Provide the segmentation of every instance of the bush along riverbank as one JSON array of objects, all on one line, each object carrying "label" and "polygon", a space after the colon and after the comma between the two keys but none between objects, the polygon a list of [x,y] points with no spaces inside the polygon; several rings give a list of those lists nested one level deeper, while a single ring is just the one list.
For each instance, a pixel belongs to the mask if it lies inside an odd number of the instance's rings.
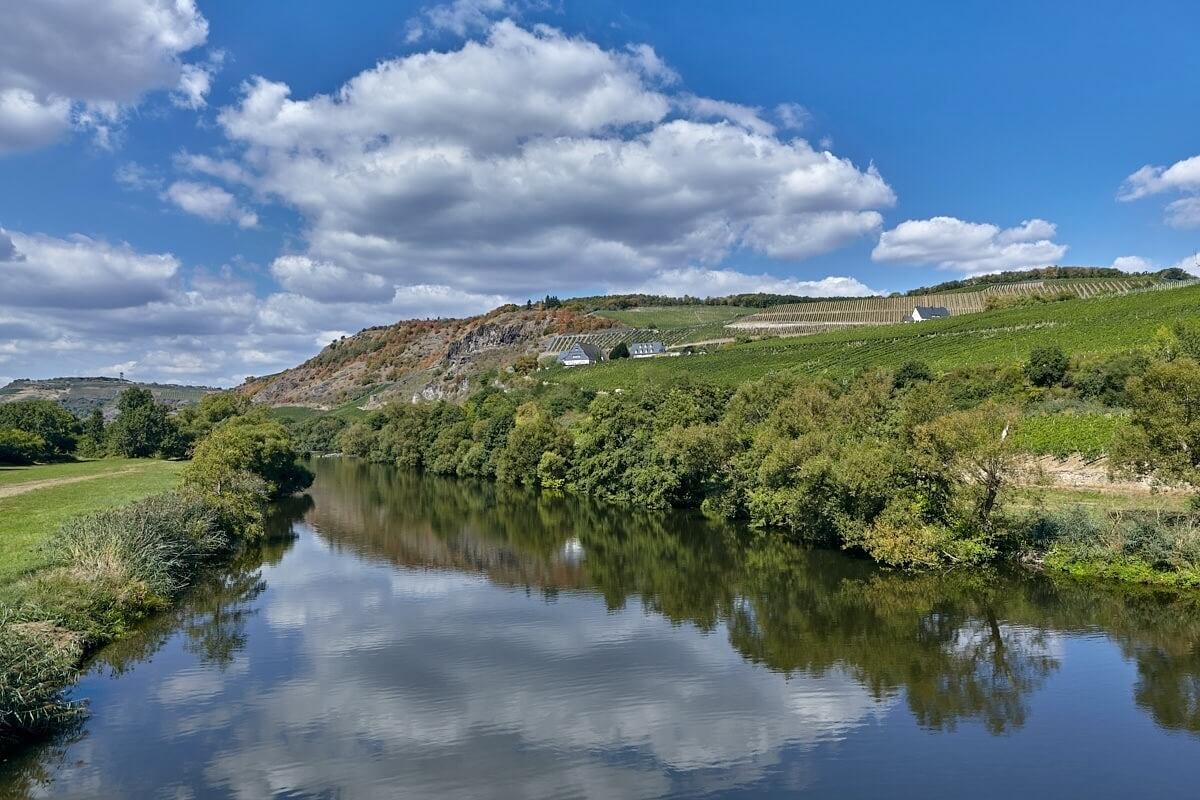
[{"label": "bush along riverbank", "polygon": [[[340,451],[377,461],[429,471],[568,490],[643,506],[693,506],[794,539],[854,550],[893,568],[921,569],[1021,558],[1074,574],[1092,574],[1156,584],[1196,584],[1200,559],[1194,515],[1155,516],[1055,510],[1015,513],[1006,502],[1023,465],[1016,437],[1026,411],[1053,392],[1066,396],[1073,366],[1053,347],[1035,350],[1026,365],[969,368],[937,376],[920,363],[836,381],[776,373],[733,390],[685,381],[608,393],[592,393],[559,384],[484,389],[464,403],[396,403],[344,428],[336,439]],[[1188,328],[1162,332],[1154,350],[1076,369],[1079,387],[1088,375],[1119,403],[1128,420],[1114,435],[1111,458],[1122,472],[1190,486],[1200,486],[1200,335]]]},{"label": "bush along riverbank", "polygon": [[63,524],[48,544],[50,566],[22,579],[4,594],[11,598],[0,611],[0,750],[61,727],[85,713],[82,706],[65,698],[64,691],[75,679],[84,656],[129,631],[132,625],[169,605],[208,566],[264,534],[264,513],[269,502],[307,488],[313,475],[298,463],[287,431],[278,423],[254,413],[227,419],[196,445],[193,460],[185,467],[182,488],[124,506],[74,517]]}]

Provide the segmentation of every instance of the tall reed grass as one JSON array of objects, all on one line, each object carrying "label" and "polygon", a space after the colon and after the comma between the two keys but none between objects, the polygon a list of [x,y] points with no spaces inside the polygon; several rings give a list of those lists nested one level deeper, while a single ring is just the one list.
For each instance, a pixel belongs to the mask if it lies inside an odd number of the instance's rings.
[{"label": "tall reed grass", "polygon": [[60,727],[83,713],[82,707],[64,698],[63,689],[74,681],[83,654],[123,634],[129,625],[161,607],[183,590],[207,563],[231,550],[236,541],[221,525],[219,511],[201,495],[171,491],[126,506],[75,517],[64,523],[48,544],[54,566],[29,577],[18,586],[19,606],[0,615],[0,748]]}]

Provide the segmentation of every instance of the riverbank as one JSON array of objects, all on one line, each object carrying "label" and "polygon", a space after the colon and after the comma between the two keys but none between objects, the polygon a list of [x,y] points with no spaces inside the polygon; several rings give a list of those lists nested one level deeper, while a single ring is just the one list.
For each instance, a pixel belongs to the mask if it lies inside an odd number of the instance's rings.
[{"label": "riverbank", "polygon": [[[45,478],[34,468],[21,474],[27,484],[35,482],[41,487],[9,498],[3,502],[30,506],[28,516],[8,515],[23,534],[8,544],[8,573],[18,575],[0,593],[0,747],[15,746],[60,728],[83,713],[81,706],[63,697],[85,656],[126,634],[140,621],[171,606],[201,570],[265,534],[264,512],[268,501],[285,497],[308,487],[313,475],[298,464],[285,429],[257,415],[230,419],[197,444],[191,461],[174,471],[161,462],[78,467],[76,474]],[[153,475],[179,488],[145,497]],[[122,492],[142,495],[141,499],[113,507]],[[9,479],[9,486],[19,487],[22,481]],[[61,520],[51,533],[50,521]],[[92,509],[71,515],[79,507]]]}]

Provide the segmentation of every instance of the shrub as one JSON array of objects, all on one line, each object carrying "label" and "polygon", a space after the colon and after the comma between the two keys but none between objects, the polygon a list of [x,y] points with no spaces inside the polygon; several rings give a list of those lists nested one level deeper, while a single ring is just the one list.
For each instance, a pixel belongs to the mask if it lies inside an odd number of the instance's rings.
[{"label": "shrub", "polygon": [[263,480],[266,494],[271,497],[288,496],[311,485],[313,474],[299,462],[287,430],[279,422],[252,415],[230,419],[196,447],[192,460],[184,470],[184,484],[208,495],[219,496],[235,482],[243,482],[247,473]]},{"label": "shrub", "polygon": [[609,352],[609,360],[616,360],[629,358],[630,354],[627,346],[624,342],[620,342]]},{"label": "shrub", "polygon": [[906,388],[915,384],[932,380],[934,376],[929,366],[925,362],[913,360],[905,363],[895,371],[893,378],[893,386],[898,389]]},{"label": "shrub", "polygon": [[1079,506],[1055,512],[1037,512],[1020,521],[1016,528],[1017,538],[1024,549],[1045,553],[1046,563],[1053,568],[1081,575],[1112,577],[1134,582],[1186,585],[1200,584],[1200,521],[1190,515],[1147,513],[1095,513]]},{"label": "shrub", "polygon": [[1070,363],[1067,355],[1058,345],[1049,345],[1033,349],[1025,366],[1025,375],[1034,386],[1045,387],[1060,385],[1067,372]]}]

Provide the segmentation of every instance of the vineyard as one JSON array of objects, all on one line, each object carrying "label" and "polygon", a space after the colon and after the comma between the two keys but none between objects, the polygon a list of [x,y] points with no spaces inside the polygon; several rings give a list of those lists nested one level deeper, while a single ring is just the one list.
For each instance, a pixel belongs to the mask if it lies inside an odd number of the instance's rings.
[{"label": "vineyard", "polygon": [[679,328],[690,328],[731,322],[742,317],[755,313],[758,309],[736,306],[716,305],[712,306],[698,305],[682,305],[680,306],[643,306],[621,310],[602,310],[594,312],[595,315],[611,319],[631,328],[664,330]]},{"label": "vineyard", "polygon": [[1121,294],[1161,286],[1148,279],[1132,278],[1128,279],[1097,279],[1034,281],[990,286],[982,290],[949,292],[930,295],[822,302],[777,306],[762,312],[741,318],[727,325],[734,332],[792,334],[825,332],[850,327],[884,325],[904,322],[916,305],[946,307],[955,316],[985,311],[989,297],[1008,298],[1031,297],[1050,293],[1069,292],[1083,299],[1101,296]]},{"label": "vineyard", "polygon": [[631,344],[639,342],[662,341],[667,348],[680,346],[691,343],[731,337],[730,333],[721,321],[707,324],[684,327],[668,328],[660,330],[641,328],[618,328],[588,333],[558,335],[553,338],[544,351],[548,353],[560,353],[579,343],[589,343],[607,352],[620,343]]},{"label": "vineyard", "polygon": [[895,367],[909,360],[920,360],[939,370],[986,363],[1020,363],[1033,347],[1053,342],[1073,354],[1116,352],[1149,345],[1157,329],[1178,319],[1194,319],[1200,312],[1200,287],[1194,284],[1168,290],[1100,296],[1069,302],[1015,307],[972,314],[931,323],[847,329],[795,338],[772,338],[723,346],[708,354],[674,359],[653,359],[604,364],[567,374],[562,380],[598,389],[629,387],[651,382],[667,385],[685,376],[730,387],[776,370],[819,375],[842,375],[870,367]]}]

